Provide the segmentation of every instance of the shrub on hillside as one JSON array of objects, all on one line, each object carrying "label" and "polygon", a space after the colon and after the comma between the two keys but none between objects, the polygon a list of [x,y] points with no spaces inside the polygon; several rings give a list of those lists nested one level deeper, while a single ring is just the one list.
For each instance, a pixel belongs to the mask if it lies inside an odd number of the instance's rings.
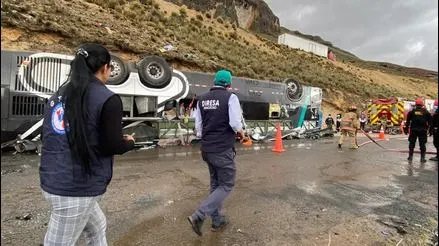
[{"label": "shrub on hillside", "polygon": [[229,37],[235,40],[239,39],[239,36],[237,32],[236,31],[229,34],[231,36]]},{"label": "shrub on hillside", "polygon": [[118,0],[109,0],[107,4],[108,7],[112,9],[115,9],[118,5],[119,7],[119,3]]},{"label": "shrub on hillside", "polygon": [[115,11],[114,15],[118,15],[123,12],[121,11],[123,10],[121,6],[119,5],[117,5],[117,7],[116,5],[114,9]]},{"label": "shrub on hillside", "polygon": [[180,16],[185,17],[187,17],[187,12],[185,8],[180,8],[179,10]]},{"label": "shrub on hillside", "polygon": [[134,11],[140,10],[143,9],[143,5],[138,2],[135,2],[131,4],[130,9]]},{"label": "shrub on hillside", "polygon": [[179,16],[177,12],[173,12],[170,14],[172,15],[170,16],[175,18]]},{"label": "shrub on hillside", "polygon": [[199,30],[196,26],[192,25],[191,26],[190,30],[193,32],[194,32],[198,33],[199,31]]},{"label": "shrub on hillside", "polygon": [[152,5],[153,4],[153,0],[140,0],[140,4],[141,3],[145,5]]},{"label": "shrub on hillside", "polygon": [[128,10],[124,10],[123,13],[123,15],[132,20],[134,20],[136,17],[136,13],[133,11]]}]

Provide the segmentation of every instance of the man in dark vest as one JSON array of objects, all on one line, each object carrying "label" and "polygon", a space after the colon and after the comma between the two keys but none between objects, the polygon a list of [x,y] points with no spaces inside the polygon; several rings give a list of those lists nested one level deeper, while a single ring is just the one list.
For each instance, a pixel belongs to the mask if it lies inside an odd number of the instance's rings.
[{"label": "man in dark vest", "polygon": [[333,118],[331,115],[332,114],[329,114],[325,121],[325,123],[328,129],[333,130],[334,119]]},{"label": "man in dark vest", "polygon": [[195,115],[195,124],[197,134],[201,139],[201,150],[203,160],[207,163],[210,174],[210,194],[206,200],[202,201],[199,207],[188,219],[194,232],[202,237],[202,226],[205,219],[210,216],[212,219],[212,231],[218,231],[222,229],[227,225],[228,220],[221,212],[223,202],[228,196],[234,187],[236,174],[236,168],[234,160],[236,154],[234,146],[237,132],[244,139],[244,133],[242,123],[242,113],[238,97],[227,90],[231,86],[232,80],[232,75],[230,71],[224,70],[219,70],[216,74],[214,80],[214,85],[208,92],[204,93],[198,97],[198,103]]},{"label": "man in dark vest", "polygon": [[430,135],[433,135],[433,143],[436,149],[436,156],[429,159],[433,161],[438,161],[438,157],[439,139],[438,135],[439,119],[439,115],[438,100],[436,99],[434,103],[434,114],[432,117],[432,126],[430,129]]},{"label": "man in dark vest", "polygon": [[406,135],[410,132],[408,139],[409,141],[409,155],[408,160],[412,162],[416,140],[419,139],[419,142],[421,154],[421,163],[425,163],[426,161],[425,157],[426,151],[427,134],[431,125],[431,115],[424,107],[423,100],[422,98],[418,98],[415,103],[415,108],[407,114],[407,118],[406,123],[404,128],[404,132]]},{"label": "man in dark vest", "polygon": [[339,132],[340,130],[340,126],[342,118],[342,116],[339,112],[336,116],[336,131]]}]

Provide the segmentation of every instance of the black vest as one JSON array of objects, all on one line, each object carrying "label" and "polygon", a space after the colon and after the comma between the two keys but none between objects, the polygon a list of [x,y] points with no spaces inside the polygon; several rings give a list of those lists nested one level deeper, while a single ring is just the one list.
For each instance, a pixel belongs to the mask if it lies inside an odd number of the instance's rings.
[{"label": "black vest", "polygon": [[100,155],[98,150],[99,142],[99,126],[101,111],[104,104],[114,93],[109,90],[105,85],[96,80],[90,83],[88,91],[88,113],[89,117],[86,123],[89,134],[88,139],[96,155],[90,159],[92,173],[89,177],[84,175],[80,163],[72,160],[63,118],[64,112],[62,93],[56,94],[50,98],[46,107],[42,129],[42,136],[43,144],[41,156],[40,175],[41,188],[47,192],[52,194],[64,196],[95,196],[103,194],[112,177],[113,156],[106,156]]},{"label": "black vest", "polygon": [[411,114],[411,118],[410,129],[413,131],[427,131],[429,126],[428,117],[429,112],[422,108],[423,109],[418,109],[414,108],[410,113]]},{"label": "black vest", "polygon": [[204,152],[221,152],[234,147],[235,139],[236,134],[229,124],[229,99],[232,94],[222,87],[213,87],[207,92],[199,96],[199,103],[198,104],[202,119],[202,127],[201,150]]}]

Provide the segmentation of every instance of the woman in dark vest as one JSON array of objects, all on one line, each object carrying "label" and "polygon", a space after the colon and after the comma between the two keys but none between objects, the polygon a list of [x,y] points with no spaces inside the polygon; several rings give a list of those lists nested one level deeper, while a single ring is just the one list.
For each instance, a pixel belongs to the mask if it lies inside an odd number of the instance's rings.
[{"label": "woman in dark vest", "polygon": [[42,133],[42,150],[40,172],[40,181],[44,196],[51,204],[51,215],[44,241],[44,245],[74,245],[83,232],[88,245],[107,245],[106,238],[106,218],[99,206],[98,202],[104,193],[112,177],[113,155],[122,154],[134,148],[134,140],[132,136],[122,134],[122,103],[120,97],[108,89],[105,85],[109,78],[111,70],[110,65],[111,56],[106,48],[97,44],[85,44],[80,47],[71,63],[71,69],[69,79],[49,100],[45,112]]}]

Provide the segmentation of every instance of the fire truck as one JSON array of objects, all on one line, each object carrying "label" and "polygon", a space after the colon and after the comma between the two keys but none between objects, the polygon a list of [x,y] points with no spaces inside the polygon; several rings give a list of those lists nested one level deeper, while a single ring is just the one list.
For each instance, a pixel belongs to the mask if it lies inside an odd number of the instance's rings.
[{"label": "fire truck", "polygon": [[401,134],[401,124],[403,124],[405,117],[405,104],[403,100],[396,98],[390,98],[386,99],[371,99],[367,106],[368,119],[368,130],[375,131],[379,131],[382,125],[387,134]]},{"label": "fire truck", "polygon": [[[386,99],[374,99],[370,100],[367,106],[368,122],[368,130],[373,131],[378,131],[381,129],[381,125],[386,122],[385,133],[390,134],[401,134],[401,125],[403,126],[407,117],[407,113],[413,109],[415,105],[415,101],[408,100],[404,100],[400,98],[390,98]],[[429,112],[433,114],[434,106],[434,99],[424,99],[424,106]]]}]

